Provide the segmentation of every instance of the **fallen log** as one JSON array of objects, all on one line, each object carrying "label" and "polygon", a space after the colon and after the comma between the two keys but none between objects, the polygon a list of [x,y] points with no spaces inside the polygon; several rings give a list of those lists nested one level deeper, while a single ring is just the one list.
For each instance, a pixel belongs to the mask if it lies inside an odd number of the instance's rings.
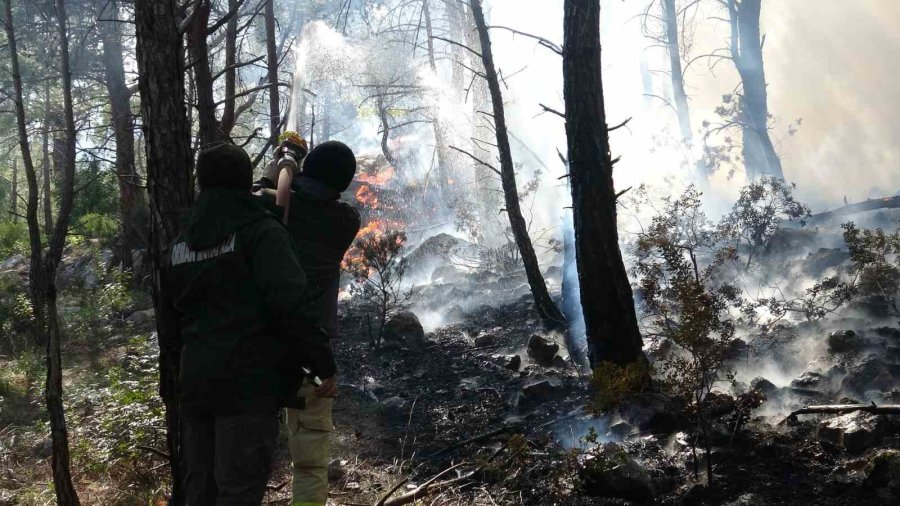
[{"label": "fallen log", "polygon": [[792,412],[787,418],[797,417],[797,415],[814,414],[844,414],[854,412],[861,411],[873,414],[900,415],[900,405],[883,405],[879,406],[874,403],[868,405],[860,404],[830,405],[815,405],[806,407]]},{"label": "fallen log", "polygon": [[837,217],[846,216],[879,209],[893,209],[900,208],[900,195],[896,196],[876,199],[869,199],[865,201],[853,204],[848,204],[843,207],[810,216],[809,221],[813,223],[825,221]]},{"label": "fallen log", "polygon": [[474,475],[474,471],[452,479],[439,482],[437,480],[452,471],[466,464],[464,463],[459,463],[448,468],[432,477],[411,491],[393,499],[388,498],[408,480],[404,480],[394,487],[374,505],[377,506],[401,506],[412,502],[433,492],[447,487],[470,478]]}]

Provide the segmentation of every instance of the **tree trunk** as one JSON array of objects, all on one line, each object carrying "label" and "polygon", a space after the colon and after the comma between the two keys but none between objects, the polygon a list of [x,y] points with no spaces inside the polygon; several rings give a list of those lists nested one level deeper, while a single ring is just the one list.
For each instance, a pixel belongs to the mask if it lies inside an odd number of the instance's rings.
[{"label": "tree trunk", "polygon": [[[449,197],[448,192],[448,166],[447,162],[448,156],[448,145],[445,139],[445,134],[444,129],[439,117],[440,110],[438,108],[435,113],[432,123],[434,131],[435,141],[435,151],[437,163],[437,170],[438,188],[440,193],[441,201],[446,202]],[[423,17],[426,24],[427,48],[429,63],[432,72],[436,75],[437,71],[433,35],[433,28],[431,14],[429,4],[429,0],[423,0]]]},{"label": "tree trunk", "polygon": [[[377,98],[377,105],[382,132],[380,145],[381,145],[382,152],[389,164],[396,170],[398,169],[397,160],[389,145],[390,131],[390,125],[387,107],[384,101],[383,93],[379,91],[379,95]],[[323,143],[328,138],[322,138]]]},{"label": "tree trunk", "polygon": [[741,77],[743,93],[741,105],[741,121],[743,136],[743,144],[742,151],[749,180],[767,176],[783,178],[782,166],[771,139],[768,127],[769,115],[767,101],[767,87],[764,70],[760,29],[761,0],[743,0],[739,3],[734,0],[728,0],[732,31],[732,58]]},{"label": "tree trunk", "polygon": [[[228,20],[226,24],[225,40],[226,44],[225,51],[225,92],[223,113],[221,123],[222,135],[229,138],[236,122],[236,84],[237,70],[234,66],[237,60],[237,42],[238,20],[239,16],[235,13]],[[232,12],[238,7],[237,0],[228,0],[228,12]]]},{"label": "tree trunk", "polygon": [[132,251],[143,246],[142,239],[146,237],[146,201],[135,166],[134,122],[130,104],[130,93],[127,85],[123,62],[122,35],[118,15],[118,2],[112,0],[108,8],[103,14],[108,21],[101,21],[100,26],[103,42],[103,55],[105,62],[106,86],[109,94],[111,114],[116,144],[116,170],[118,182],[121,226],[122,269],[132,269]]},{"label": "tree trunk", "polygon": [[10,208],[11,218],[13,222],[18,221],[18,160],[16,157],[12,157],[12,178],[11,185]]},{"label": "tree trunk", "polygon": [[683,141],[690,144],[693,140],[687,96],[685,92],[681,59],[677,12],[675,0],[663,0],[662,6],[665,21],[667,48],[670,60],[670,69],[673,94]]},{"label": "tree trunk", "polygon": [[275,36],[275,23],[274,6],[275,0],[267,0],[265,7],[265,22],[267,57],[267,74],[269,86],[269,105],[270,141],[269,145],[274,149],[277,145],[277,140],[280,135],[281,118],[280,107],[279,75],[278,74],[279,60]]},{"label": "tree trunk", "polygon": [[50,80],[45,81],[44,96],[44,120],[42,126],[41,136],[42,148],[42,181],[43,194],[42,198],[45,228],[48,234],[53,227],[52,208],[52,176],[50,154],[49,139],[50,125],[52,121],[50,95]]},{"label": "tree trunk", "polygon": [[526,274],[535,302],[535,306],[546,326],[557,327],[564,325],[564,317],[549,295],[528,230],[526,222],[521,211],[514,166],[505,119],[504,105],[499,82],[492,55],[491,43],[480,0],[469,0],[480,41],[482,61],[492,101],[494,122],[501,167],[500,174],[505,198],[506,210],[513,235],[525,268]]},{"label": "tree trunk", "polygon": [[141,0],[136,3],[135,14],[139,79],[151,214],[150,256],[153,269],[153,290],[160,354],[160,394],[166,407],[167,440],[172,478],[172,490],[170,505],[183,505],[184,500],[179,438],[180,433],[177,383],[181,343],[179,319],[173,307],[166,269],[168,248],[180,231],[182,217],[193,202],[191,137],[185,104],[183,48],[176,18],[177,0]]},{"label": "tree trunk", "polygon": [[616,212],[616,197],[603,98],[599,31],[600,9],[599,0],[565,0],[563,75],[570,182],[572,193],[577,259],[581,298],[588,338],[591,365],[595,367],[605,360],[624,366],[642,359],[642,341],[637,322],[632,292],[619,248]]},{"label": "tree trunk", "polygon": [[216,117],[216,108],[213,91],[213,78],[210,69],[207,40],[208,22],[211,9],[210,0],[202,0],[197,7],[198,11],[194,16],[192,23],[188,30],[188,52],[196,89],[197,105],[197,111],[199,122],[199,138],[201,147],[223,138]]}]

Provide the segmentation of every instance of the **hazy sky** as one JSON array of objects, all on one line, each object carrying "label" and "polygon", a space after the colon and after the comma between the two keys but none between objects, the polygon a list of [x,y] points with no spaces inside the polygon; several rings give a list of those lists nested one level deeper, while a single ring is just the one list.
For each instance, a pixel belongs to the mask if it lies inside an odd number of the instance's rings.
[{"label": "hazy sky", "polygon": [[[840,205],[844,195],[853,201],[900,191],[900,98],[896,93],[895,63],[900,55],[900,2],[893,0],[819,0],[764,0],[762,30],[766,37],[764,52],[771,112],[777,117],[773,135],[782,156],[786,178],[798,184],[800,195],[818,209]],[[667,127],[675,131],[675,115],[658,103],[649,108],[643,93],[640,65],[643,57],[651,68],[665,68],[665,52],[648,48],[636,16],[645,2],[641,0],[607,0],[603,2],[603,47],[604,85],[610,125],[631,116],[630,130],[615,133],[612,138],[614,154],[624,156],[616,175],[617,186],[624,187],[643,182],[660,183],[662,177],[680,174],[680,155],[673,147],[659,147],[656,137]],[[514,131],[520,133],[550,165],[556,162],[555,148],[566,149],[562,122],[550,115],[534,117],[539,111],[538,102],[562,109],[561,61],[559,57],[523,38],[496,31],[494,38],[497,63],[508,75],[526,65],[528,69],[512,80],[507,94]],[[562,42],[562,0],[487,0],[492,24],[510,26]],[[713,112],[724,94],[734,89],[738,77],[730,62],[724,60],[712,73],[704,61],[694,65],[686,76],[695,130],[704,119],[715,119]],[[701,55],[725,44],[729,32],[726,24],[708,18],[724,14],[709,0],[698,15],[694,54]],[[788,138],[787,125],[798,118],[804,119],[798,134]],[[715,186],[727,194],[741,182],[720,181]],[[668,76],[657,75],[657,86],[664,86]]]}]

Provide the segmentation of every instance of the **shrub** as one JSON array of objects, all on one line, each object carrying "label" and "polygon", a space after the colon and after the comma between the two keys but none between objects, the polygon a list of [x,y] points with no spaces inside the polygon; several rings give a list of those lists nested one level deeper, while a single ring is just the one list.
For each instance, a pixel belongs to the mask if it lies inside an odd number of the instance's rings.
[{"label": "shrub", "polygon": [[28,229],[24,222],[16,221],[4,221],[0,223],[0,260],[5,259],[15,254],[25,254],[29,249]]},{"label": "shrub", "polygon": [[108,240],[114,238],[119,231],[119,225],[116,219],[110,216],[96,213],[91,213],[80,217],[76,225],[75,230],[88,239],[97,239]]}]

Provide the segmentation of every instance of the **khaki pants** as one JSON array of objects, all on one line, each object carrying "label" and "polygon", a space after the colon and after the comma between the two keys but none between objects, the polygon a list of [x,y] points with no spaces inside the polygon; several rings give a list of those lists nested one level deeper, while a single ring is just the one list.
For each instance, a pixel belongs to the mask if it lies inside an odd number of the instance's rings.
[{"label": "khaki pants", "polygon": [[320,398],[313,395],[314,386],[305,380],[298,394],[305,399],[306,406],[304,410],[287,409],[286,417],[289,434],[289,446],[292,462],[293,479],[292,486],[292,506],[325,506],[328,494],[328,468],[330,448],[330,436],[333,429],[332,420],[332,412],[333,398]]}]

